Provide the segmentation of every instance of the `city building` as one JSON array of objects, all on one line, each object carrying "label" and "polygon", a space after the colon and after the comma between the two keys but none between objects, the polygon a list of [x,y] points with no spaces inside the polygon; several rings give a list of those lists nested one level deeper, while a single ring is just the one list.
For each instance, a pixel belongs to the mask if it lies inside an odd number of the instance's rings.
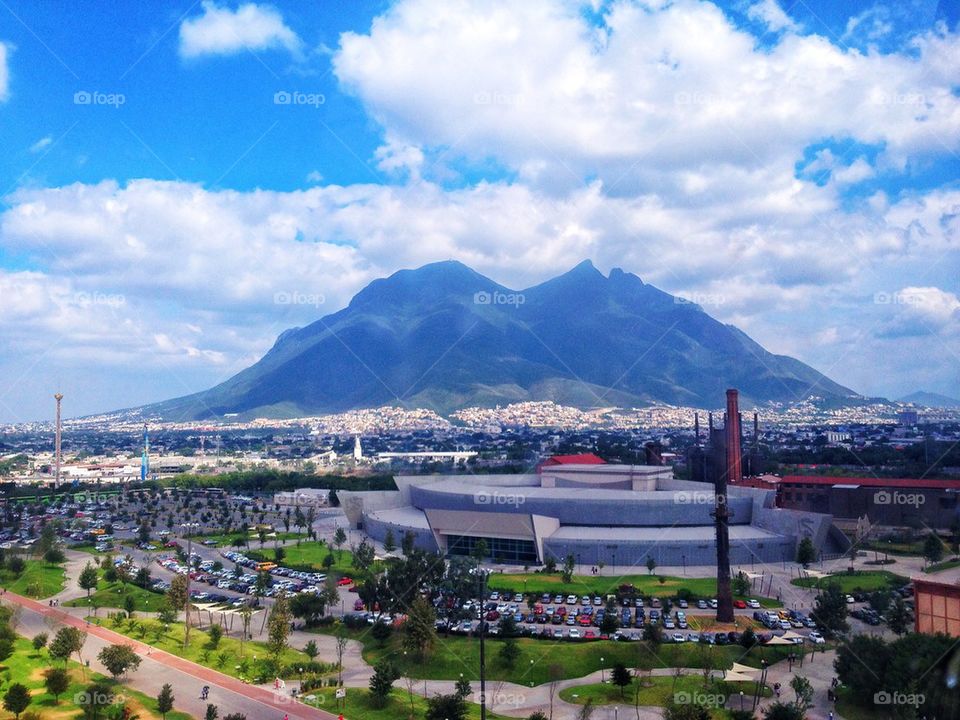
[{"label": "city building", "polygon": [[918,579],[914,579],[915,621],[915,632],[932,634],[943,633],[953,637],[960,637],[960,586]]},{"label": "city building", "polygon": [[[568,463],[546,461],[532,474],[395,476],[398,491],[338,491],[338,497],[350,524],[382,542],[390,530],[396,539],[411,531],[418,547],[451,555],[469,555],[482,538],[492,559],[510,564],[541,564],[551,557],[559,562],[573,554],[578,563],[644,567],[650,557],[660,566],[715,565],[717,555],[713,489],[697,482],[674,479],[672,469],[666,466]],[[775,504],[775,490],[731,486],[728,496],[731,561],[740,564],[793,560],[799,540],[808,536],[827,556],[842,553],[849,543],[833,525],[829,515],[780,509]]]}]

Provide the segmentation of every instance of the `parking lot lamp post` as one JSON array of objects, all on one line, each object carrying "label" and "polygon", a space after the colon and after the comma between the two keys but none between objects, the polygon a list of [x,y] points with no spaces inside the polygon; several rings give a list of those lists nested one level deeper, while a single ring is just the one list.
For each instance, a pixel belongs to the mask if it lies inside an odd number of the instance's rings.
[{"label": "parking lot lamp post", "polygon": [[605,674],[604,657],[600,657],[601,669],[601,682],[604,683],[605,681]]},{"label": "parking lot lamp post", "polygon": [[742,690],[739,692],[740,700],[740,707],[741,713],[743,710],[744,697],[744,693]]}]

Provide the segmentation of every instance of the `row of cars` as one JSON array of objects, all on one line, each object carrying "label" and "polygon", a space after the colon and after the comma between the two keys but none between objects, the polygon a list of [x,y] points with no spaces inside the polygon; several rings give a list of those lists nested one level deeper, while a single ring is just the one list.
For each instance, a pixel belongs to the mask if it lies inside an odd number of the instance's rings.
[{"label": "row of cars", "polygon": [[768,629],[775,630],[781,629],[786,630],[808,628],[812,629],[817,627],[813,618],[807,616],[795,609],[784,609],[777,611],[770,610],[766,611],[757,611],[753,613],[753,619],[759,622]]}]

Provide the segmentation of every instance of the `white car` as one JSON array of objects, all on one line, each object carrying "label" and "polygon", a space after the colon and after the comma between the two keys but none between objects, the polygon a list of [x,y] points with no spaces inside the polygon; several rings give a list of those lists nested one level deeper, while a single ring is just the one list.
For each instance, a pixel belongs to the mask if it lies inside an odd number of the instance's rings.
[{"label": "white car", "polygon": [[673,633],[672,638],[673,643],[681,643],[685,642],[685,638],[683,634],[679,633]]},{"label": "white car", "polygon": [[808,636],[809,641],[814,644],[825,644],[825,639],[820,632],[816,631],[812,631]]},{"label": "white car", "polygon": [[747,606],[752,609],[759,609],[761,606],[758,600],[754,599],[747,599]]},{"label": "white car", "polygon": [[851,604],[855,602],[854,596],[850,595],[846,595],[846,603]]},{"label": "white car", "polygon": [[576,604],[577,600],[576,596],[572,594],[571,594],[567,596],[566,600],[566,604],[571,605]]},{"label": "white car", "polygon": [[575,628],[571,628],[569,631],[568,637],[571,639],[579,639],[580,637],[580,633],[579,629]]}]

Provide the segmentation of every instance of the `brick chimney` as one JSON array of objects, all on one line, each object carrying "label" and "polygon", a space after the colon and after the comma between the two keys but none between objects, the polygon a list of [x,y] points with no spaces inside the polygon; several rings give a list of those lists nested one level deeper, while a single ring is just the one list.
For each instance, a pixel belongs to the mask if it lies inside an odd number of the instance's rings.
[{"label": "brick chimney", "polygon": [[726,410],[725,432],[726,450],[726,477],[728,483],[737,483],[742,480],[741,434],[740,423],[740,416],[738,404],[738,390],[729,388],[726,392],[727,405]]}]

